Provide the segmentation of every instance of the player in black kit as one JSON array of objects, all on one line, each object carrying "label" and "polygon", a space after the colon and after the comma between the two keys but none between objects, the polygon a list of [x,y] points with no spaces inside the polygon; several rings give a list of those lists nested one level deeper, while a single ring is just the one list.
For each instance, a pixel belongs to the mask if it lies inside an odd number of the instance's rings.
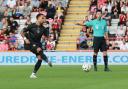
[{"label": "player in black kit", "polygon": [[46,20],[46,17],[42,14],[38,14],[36,17],[37,20],[36,23],[34,23],[30,24],[27,28],[23,29],[23,31],[21,33],[22,37],[23,36],[25,43],[25,49],[29,50],[35,54],[38,60],[34,67],[34,69],[31,75],[30,74],[30,78],[37,78],[36,75],[37,72],[41,65],[42,61],[43,60],[48,63],[49,66],[52,67],[52,63],[49,61],[47,57],[43,52],[41,41],[42,36],[48,37],[49,34],[47,28],[46,30],[44,26],[43,25],[43,24]]}]

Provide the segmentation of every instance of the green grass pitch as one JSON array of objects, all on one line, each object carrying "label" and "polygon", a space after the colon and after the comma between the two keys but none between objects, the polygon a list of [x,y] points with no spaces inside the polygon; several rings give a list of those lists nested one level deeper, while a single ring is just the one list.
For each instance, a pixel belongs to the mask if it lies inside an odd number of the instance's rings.
[{"label": "green grass pitch", "polygon": [[104,72],[103,70],[103,66],[98,66],[98,72],[94,72],[93,69],[89,72],[83,72],[80,65],[79,66],[73,65],[71,66],[53,66],[53,68],[51,68],[48,66],[42,66],[37,75],[38,78],[36,79],[30,79],[29,77],[33,68],[33,66],[0,66],[0,89],[128,89],[128,66],[110,66],[112,72]]}]

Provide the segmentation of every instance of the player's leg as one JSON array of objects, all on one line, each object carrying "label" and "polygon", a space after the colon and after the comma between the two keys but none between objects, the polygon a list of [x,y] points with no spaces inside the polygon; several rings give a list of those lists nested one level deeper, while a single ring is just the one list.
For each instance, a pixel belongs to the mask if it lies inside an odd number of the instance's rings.
[{"label": "player's leg", "polygon": [[37,56],[38,59],[34,67],[33,73],[37,73],[37,72],[39,69],[41,65],[42,61],[42,59],[40,55]]},{"label": "player's leg", "polygon": [[107,51],[103,51],[104,64],[105,68],[104,66],[104,71],[110,71],[110,69],[108,67],[108,60]]},{"label": "player's leg", "polygon": [[32,73],[30,77],[31,78],[37,78],[36,75],[36,74],[40,67],[42,62],[42,58],[39,54],[38,49],[39,51],[38,47],[38,45],[37,47],[34,43],[32,46],[31,44],[31,52],[33,52],[36,56],[38,60],[37,61],[35,65]]},{"label": "player's leg", "polygon": [[93,43],[94,50],[93,59],[94,71],[97,71],[97,55],[99,51],[100,46],[100,42],[99,38],[95,37],[94,36]]},{"label": "player's leg", "polygon": [[103,39],[102,45],[100,50],[103,52],[104,65],[105,66],[104,71],[110,71],[108,67],[108,60],[107,49],[107,45],[105,39]]},{"label": "player's leg", "polygon": [[52,66],[51,60],[50,62],[47,57],[44,53],[42,49],[41,51],[40,49],[39,54],[43,60],[47,63],[48,63],[48,64],[51,68]]},{"label": "player's leg", "polygon": [[42,48],[35,45],[33,45],[31,51],[35,54],[36,54],[38,60],[35,65],[34,68],[34,69],[30,77],[32,78],[36,78],[36,75],[35,75],[39,69],[41,65],[42,61],[43,60],[48,63],[50,67],[52,67],[52,63],[48,60],[47,56],[44,54],[42,49],[40,49]]},{"label": "player's leg", "polygon": [[36,75],[36,74],[40,67],[42,62],[42,59],[40,55],[37,55],[37,59],[38,59],[34,67],[32,74],[31,74],[30,78],[37,78]]},{"label": "player's leg", "polygon": [[94,51],[93,58],[94,71],[97,71],[97,54],[99,53],[95,52]]}]

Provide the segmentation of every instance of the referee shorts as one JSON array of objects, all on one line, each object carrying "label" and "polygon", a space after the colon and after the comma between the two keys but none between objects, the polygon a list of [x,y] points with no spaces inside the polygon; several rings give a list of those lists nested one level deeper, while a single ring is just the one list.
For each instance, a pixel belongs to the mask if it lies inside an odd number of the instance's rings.
[{"label": "referee shorts", "polygon": [[95,53],[99,52],[99,49],[101,52],[106,51],[107,51],[107,46],[106,41],[104,37],[94,37],[93,42],[94,51]]}]

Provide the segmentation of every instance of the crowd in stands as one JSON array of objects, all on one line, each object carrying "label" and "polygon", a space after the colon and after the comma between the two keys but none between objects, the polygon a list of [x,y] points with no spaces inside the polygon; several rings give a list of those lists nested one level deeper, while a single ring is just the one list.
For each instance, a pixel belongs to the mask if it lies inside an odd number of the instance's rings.
[{"label": "crowd in stands", "polygon": [[41,13],[45,15],[47,19],[46,23],[43,24],[44,27],[48,30],[49,30],[49,36],[47,40],[44,36],[44,38],[42,38],[42,45],[44,50],[54,50],[56,46],[57,41],[60,33],[61,25],[63,24],[65,12],[68,5],[68,0],[0,0],[0,50],[20,50],[24,49],[24,41],[21,35],[20,34],[21,30],[26,27],[30,24],[35,22],[36,20],[36,15],[39,13]]},{"label": "crowd in stands", "polygon": [[[109,43],[107,45],[109,50],[128,50],[128,0],[92,0],[90,6],[89,11],[89,15],[85,17],[86,18],[82,21],[88,21],[92,20],[96,18],[96,10],[98,9],[102,11],[102,18],[106,20],[107,22],[107,26],[109,37]],[[93,48],[93,44],[92,39],[93,38],[92,33],[93,33],[92,28],[91,28],[84,26],[80,33],[80,35],[77,41],[77,48],[80,50],[86,50],[84,49],[91,50]]]}]

